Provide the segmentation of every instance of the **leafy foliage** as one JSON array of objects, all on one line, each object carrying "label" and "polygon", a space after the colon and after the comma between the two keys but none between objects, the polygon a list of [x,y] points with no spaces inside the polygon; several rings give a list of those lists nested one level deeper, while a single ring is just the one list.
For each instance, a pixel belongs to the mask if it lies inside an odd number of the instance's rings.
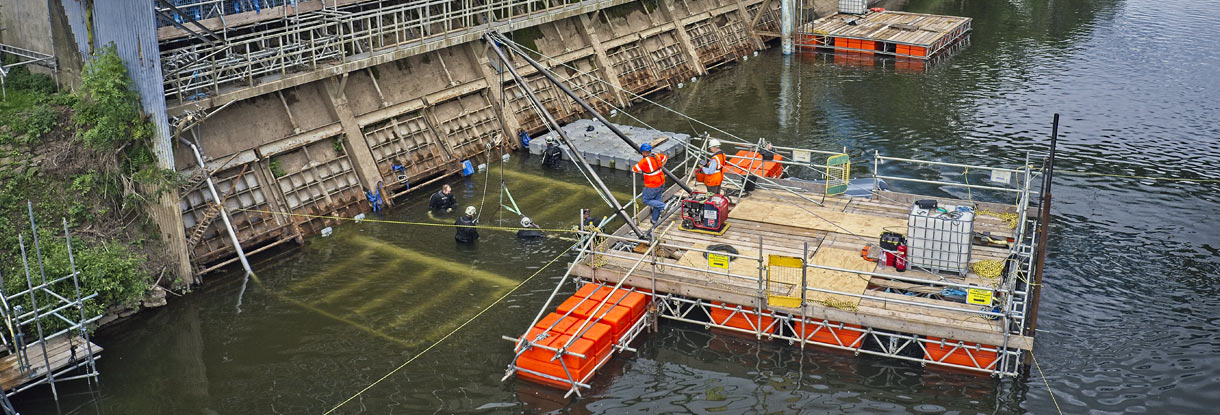
[{"label": "leafy foliage", "polygon": [[76,124],[83,129],[79,136],[85,144],[95,148],[116,148],[149,140],[152,132],[151,125],[142,118],[138,96],[132,87],[127,71],[113,44],[103,48],[100,54],[87,65],[82,75],[81,98],[74,107]]},{"label": "leafy foliage", "polygon": [[[56,92],[54,81],[43,75],[22,73],[19,83],[8,83],[10,97],[25,97],[9,106],[0,106],[0,270],[8,294],[25,289],[25,274],[17,236],[23,237],[30,260],[35,260],[26,202],[33,201],[47,279],[51,280],[71,273],[61,220],[66,219],[73,231],[72,247],[83,293],[99,293],[88,305],[87,314],[94,315],[112,307],[135,305],[147,292],[163,260],[145,207],[152,194],[175,185],[179,177],[175,171],[158,168],[152,148],[154,129],[141,110],[140,103],[127,72],[113,45],[108,45],[88,64],[82,76],[82,87],[74,94]],[[70,279],[57,287],[56,292],[73,292]],[[30,268],[36,284],[42,278],[35,261]],[[16,300],[30,310],[29,298]]]}]

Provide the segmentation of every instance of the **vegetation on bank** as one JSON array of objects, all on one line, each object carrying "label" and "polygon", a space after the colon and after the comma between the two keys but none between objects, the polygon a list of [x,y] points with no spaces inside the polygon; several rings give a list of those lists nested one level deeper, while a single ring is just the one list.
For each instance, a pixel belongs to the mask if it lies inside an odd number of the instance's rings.
[{"label": "vegetation on bank", "polygon": [[[7,294],[27,288],[18,235],[23,237],[35,283],[41,279],[34,253],[26,200],[32,201],[47,280],[71,273],[63,225],[66,219],[73,236],[71,243],[83,293],[98,292],[98,298],[88,304],[87,314],[95,315],[116,306],[135,306],[167,271],[169,261],[146,209],[159,193],[176,185],[176,173],[158,168],[151,147],[153,127],[141,110],[140,103],[124,65],[111,44],[86,65],[78,92],[59,91],[51,78],[18,66],[6,78],[8,100],[0,104],[0,271]],[[30,310],[28,297],[9,305],[25,303],[22,308]]]}]

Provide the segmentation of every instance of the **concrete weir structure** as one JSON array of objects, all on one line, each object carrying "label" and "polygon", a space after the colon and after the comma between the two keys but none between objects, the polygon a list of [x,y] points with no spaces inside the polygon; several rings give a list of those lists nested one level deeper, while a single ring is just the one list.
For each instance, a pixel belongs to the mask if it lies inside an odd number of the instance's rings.
[{"label": "concrete weir structure", "polygon": [[[176,169],[186,180],[161,203],[167,215],[157,219],[171,247],[182,247],[180,274],[197,283],[200,275],[232,262],[236,255],[205,179],[211,176],[246,253],[255,253],[338,224],[336,220],[262,212],[348,217],[370,209],[365,192],[381,186],[388,200],[460,171],[463,161],[486,162],[489,144],[502,137],[516,148],[520,129],[536,135],[546,129],[516,83],[501,73],[480,37],[493,29],[550,58],[540,59],[600,110],[629,105],[635,96],[663,90],[764,47],[767,36],[776,32],[779,2],[767,0],[402,0],[271,0],[252,10],[248,2],[222,0],[146,1],[110,8],[79,0],[20,1],[0,0],[0,24],[23,29],[5,33],[2,42],[54,54],[64,84],[75,84],[84,58],[113,41],[133,76],[145,108],[158,127],[156,147],[165,167]],[[582,119],[582,109],[523,62],[517,66],[559,123]],[[200,148],[206,166],[202,170],[182,138]]]}]

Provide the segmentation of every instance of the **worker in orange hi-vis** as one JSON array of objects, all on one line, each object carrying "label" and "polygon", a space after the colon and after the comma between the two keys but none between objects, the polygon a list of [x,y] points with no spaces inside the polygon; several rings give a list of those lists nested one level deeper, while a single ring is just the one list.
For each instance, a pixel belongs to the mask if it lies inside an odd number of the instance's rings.
[{"label": "worker in orange hi-vis", "polygon": [[717,194],[721,194],[721,184],[723,180],[723,168],[726,163],[725,155],[720,148],[721,143],[715,139],[710,139],[708,145],[712,155],[701,169],[702,177],[701,181],[705,184],[708,193]]},{"label": "worker in orange hi-vis", "polygon": [[643,175],[644,187],[642,195],[642,202],[652,208],[651,217],[651,222],[655,225],[659,219],[659,215],[665,207],[662,197],[666,180],[662,169],[667,159],[664,154],[652,154],[652,146],[648,143],[640,144],[640,150],[644,157],[632,167],[632,171]]}]

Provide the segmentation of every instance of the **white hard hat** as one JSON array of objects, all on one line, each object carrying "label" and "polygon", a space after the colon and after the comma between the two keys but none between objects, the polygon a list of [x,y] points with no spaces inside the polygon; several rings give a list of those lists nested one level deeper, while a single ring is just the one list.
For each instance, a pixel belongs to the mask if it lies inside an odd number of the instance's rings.
[{"label": "white hard hat", "polygon": [[477,213],[477,209],[473,206],[468,206],[465,210],[465,214],[471,216],[475,215]]},{"label": "white hard hat", "polygon": [[708,143],[709,148],[710,147],[718,147],[722,144],[719,140],[715,139],[710,139]]},{"label": "white hard hat", "polygon": [[529,227],[533,224],[530,218],[526,217],[522,217],[520,222],[522,227]]}]

